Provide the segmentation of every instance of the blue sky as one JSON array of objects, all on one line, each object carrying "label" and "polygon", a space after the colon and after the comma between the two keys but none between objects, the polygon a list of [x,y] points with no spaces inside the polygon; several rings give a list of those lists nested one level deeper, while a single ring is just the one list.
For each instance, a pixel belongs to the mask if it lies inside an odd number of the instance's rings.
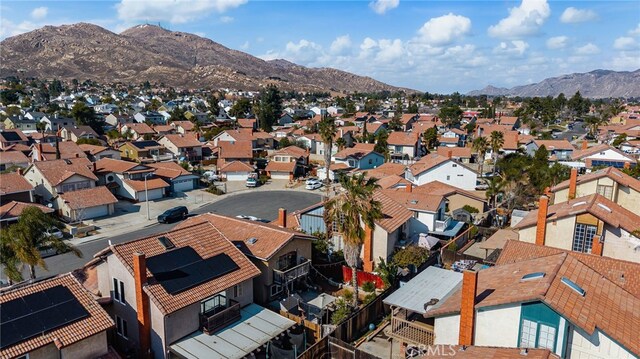
[{"label": "blue sky", "polygon": [[132,26],[148,22],[161,25],[172,30],[188,32],[207,37],[228,47],[246,52],[264,59],[283,58],[302,65],[314,67],[332,67],[371,77],[394,85],[432,92],[449,93],[455,91],[464,92],[489,85],[509,87],[539,81],[545,78],[573,72],[584,72],[596,69],[635,70],[640,68],[640,1],[557,1],[535,0],[505,1],[418,1],[396,0],[340,1],[171,0],[122,0],[112,1],[3,1],[0,7],[0,39],[32,30],[41,26],[88,22],[96,24],[118,33]]}]

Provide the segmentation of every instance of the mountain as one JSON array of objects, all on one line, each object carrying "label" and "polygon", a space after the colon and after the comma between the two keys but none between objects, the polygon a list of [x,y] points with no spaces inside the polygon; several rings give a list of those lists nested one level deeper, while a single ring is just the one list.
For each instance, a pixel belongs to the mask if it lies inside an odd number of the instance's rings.
[{"label": "mountain", "polygon": [[501,96],[518,96],[525,97],[556,96],[563,92],[568,98],[578,91],[585,97],[594,98],[623,97],[640,97],[640,69],[632,72],[619,72],[607,70],[596,70],[586,73],[575,73],[546,79],[538,83],[514,87],[510,89],[488,86],[481,90],[470,91],[467,95],[474,96],[480,95]]},{"label": "mountain", "polygon": [[0,42],[0,76],[4,77],[18,74],[29,77],[85,80],[90,79],[102,82],[156,82],[178,87],[226,87],[249,90],[255,90],[273,82],[283,89],[326,91],[394,91],[399,90],[416,91],[395,87],[369,78],[330,68],[307,68],[281,59],[266,61],[240,51],[230,49],[209,39],[192,34],[167,30],[153,25],[139,25],[117,34],[93,24],[79,23],[74,25],[48,26],[23,34],[8,38]]}]

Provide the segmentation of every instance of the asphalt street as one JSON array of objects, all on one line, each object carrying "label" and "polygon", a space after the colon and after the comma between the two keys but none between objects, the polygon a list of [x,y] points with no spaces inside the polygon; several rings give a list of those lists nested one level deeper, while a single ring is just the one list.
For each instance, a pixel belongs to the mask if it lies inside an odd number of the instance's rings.
[{"label": "asphalt street", "polygon": [[566,139],[571,142],[574,135],[575,136],[580,137],[580,136],[585,134],[587,130],[584,127],[584,123],[582,122],[574,122],[573,125],[573,129],[568,129],[567,131],[560,133],[556,134],[558,135],[558,139]]},{"label": "asphalt street", "polygon": [[[278,215],[278,208],[284,208],[293,211],[305,208],[319,202],[321,198],[321,193],[313,193],[290,191],[265,191],[261,192],[247,193],[237,195],[203,206],[192,212],[192,215],[210,212],[233,216],[240,215],[248,215],[274,221]],[[82,266],[93,258],[96,253],[107,247],[109,239],[113,245],[121,243],[167,231],[173,228],[176,224],[160,224],[156,223],[142,229],[130,232],[130,233],[88,242],[78,245],[79,249],[83,252],[83,258],[78,258],[69,253],[50,257],[45,259],[48,269],[47,271],[37,268],[37,277],[54,275],[71,271]]]}]

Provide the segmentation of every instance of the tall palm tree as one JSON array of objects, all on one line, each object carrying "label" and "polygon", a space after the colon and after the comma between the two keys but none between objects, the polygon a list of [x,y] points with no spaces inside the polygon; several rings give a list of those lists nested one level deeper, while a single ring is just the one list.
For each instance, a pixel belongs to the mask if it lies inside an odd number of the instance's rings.
[{"label": "tall palm tree", "polygon": [[483,167],[485,159],[485,156],[489,145],[487,139],[484,137],[478,137],[473,141],[472,145],[472,149],[478,154],[479,166],[479,173],[481,177],[483,174]]},{"label": "tall palm tree", "polygon": [[377,179],[371,177],[367,178],[366,173],[356,174],[350,177],[346,176],[341,177],[340,182],[344,192],[328,201],[325,206],[327,214],[326,218],[333,222],[339,223],[337,227],[343,238],[344,244],[344,254],[345,260],[352,270],[352,284],[354,288],[354,308],[358,302],[357,267],[360,257],[361,248],[364,242],[365,227],[375,229],[375,221],[383,216],[380,202],[374,199],[374,191],[380,187],[377,183]]},{"label": "tall palm tree", "polygon": [[488,187],[486,191],[486,196],[490,203],[493,203],[493,209],[497,208],[497,199],[498,195],[502,192],[506,184],[502,177],[498,176],[493,176],[490,180],[486,180]]},{"label": "tall palm tree", "polygon": [[345,148],[346,146],[346,140],[345,142],[344,138],[338,138],[335,143],[339,151]]},{"label": "tall palm tree", "polygon": [[331,162],[331,155],[333,144],[334,137],[336,133],[336,127],[335,122],[333,118],[326,115],[320,122],[318,128],[319,133],[322,139],[324,147],[324,157],[326,178],[325,179],[325,184],[327,196],[328,198],[329,185],[330,181],[329,174],[329,169]]},{"label": "tall palm tree", "polygon": [[490,135],[490,139],[489,143],[493,153],[494,159],[493,173],[495,174],[496,172],[496,165],[498,158],[498,153],[504,144],[504,133],[499,131],[492,131]]},{"label": "tall palm tree", "polygon": [[9,258],[3,258],[2,263],[7,269],[7,274],[11,273],[15,277],[11,280],[18,281],[22,280],[21,272],[15,273],[13,269],[17,269],[17,263],[21,263],[29,267],[30,278],[35,280],[35,267],[38,266],[47,270],[47,266],[40,253],[40,249],[44,247],[51,248],[59,252],[72,252],[77,256],[81,258],[82,254],[80,250],[73,246],[66,243],[61,239],[50,235],[45,234],[50,228],[59,226],[59,222],[52,217],[43,213],[38,207],[28,207],[22,213],[17,223],[13,224],[4,230],[0,234],[3,252],[9,255]]}]

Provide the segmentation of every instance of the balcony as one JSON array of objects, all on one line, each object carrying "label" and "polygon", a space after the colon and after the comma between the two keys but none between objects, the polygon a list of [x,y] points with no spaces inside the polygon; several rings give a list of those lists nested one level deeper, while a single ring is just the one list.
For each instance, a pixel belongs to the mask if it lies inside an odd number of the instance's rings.
[{"label": "balcony", "polygon": [[434,327],[416,320],[409,320],[393,315],[391,316],[391,330],[389,334],[393,338],[398,339],[404,342],[411,343],[417,345],[432,345],[434,342]]},{"label": "balcony", "polygon": [[276,284],[284,285],[301,277],[305,276],[309,273],[311,261],[307,259],[301,263],[289,269],[285,270],[273,270],[274,280]]},{"label": "balcony", "polygon": [[445,220],[442,221],[438,220],[435,221],[434,231],[437,232],[444,232],[448,227],[451,220],[451,217],[446,217]]},{"label": "balcony", "polygon": [[153,160],[157,162],[162,161],[166,161],[173,160],[173,154],[169,153],[168,154],[164,154],[152,155]]},{"label": "balcony", "polygon": [[217,331],[238,320],[241,318],[240,305],[237,301],[229,300],[228,306],[221,306],[207,312],[200,314],[200,325],[202,329],[206,334],[211,335]]}]

